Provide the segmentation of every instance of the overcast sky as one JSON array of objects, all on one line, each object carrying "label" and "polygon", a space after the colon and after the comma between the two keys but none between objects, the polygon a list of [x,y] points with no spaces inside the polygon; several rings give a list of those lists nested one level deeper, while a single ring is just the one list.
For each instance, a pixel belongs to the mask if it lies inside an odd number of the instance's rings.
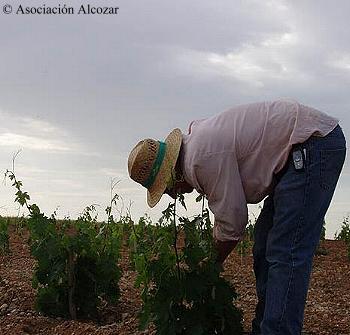
[{"label": "overcast sky", "polygon": [[[95,1],[91,5],[119,7],[118,15],[30,15],[0,14],[0,173],[11,167],[13,154],[21,148],[15,167],[18,179],[22,180],[33,201],[49,214],[59,206],[59,216],[69,215],[74,218],[88,205],[95,203],[104,207],[108,204],[110,179],[114,177],[120,180],[117,189],[126,204],[133,200],[132,211],[135,218],[146,211],[156,218],[169,199],[164,199],[155,209],[149,210],[146,204],[145,189],[128,179],[127,158],[130,150],[142,138],[164,139],[174,126],[186,131],[191,120],[213,115],[237,104],[290,97],[340,118],[346,137],[350,128],[350,2],[346,0],[311,1],[307,0],[280,1],[236,0],[215,1],[203,0],[147,0]],[[343,217],[350,212],[350,172],[348,158],[327,216],[327,236],[332,237],[339,227]],[[13,187],[8,182],[0,184],[0,215],[16,215]],[[56,6],[60,1],[6,1],[16,8],[20,3],[24,6]],[[78,8],[84,1],[69,1],[66,5]],[[192,195],[189,200],[192,213],[200,209],[194,204]],[[255,213],[256,207],[250,205],[250,210]]]}]

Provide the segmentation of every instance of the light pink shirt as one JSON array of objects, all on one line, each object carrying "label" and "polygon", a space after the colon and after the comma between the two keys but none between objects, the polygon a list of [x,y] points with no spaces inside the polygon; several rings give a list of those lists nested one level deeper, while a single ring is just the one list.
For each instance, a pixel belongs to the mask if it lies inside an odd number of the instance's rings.
[{"label": "light pink shirt", "polygon": [[293,144],[305,142],[310,136],[325,136],[337,126],[338,120],[310,107],[305,106],[293,100],[279,100],[241,105],[206,119],[194,121],[190,124],[189,134],[183,136],[183,148],[181,162],[185,180],[199,192],[207,196],[209,207],[215,216],[214,231],[214,237],[220,241],[240,240],[243,236],[247,221],[247,203],[258,203],[271,192],[273,177],[285,164]]}]

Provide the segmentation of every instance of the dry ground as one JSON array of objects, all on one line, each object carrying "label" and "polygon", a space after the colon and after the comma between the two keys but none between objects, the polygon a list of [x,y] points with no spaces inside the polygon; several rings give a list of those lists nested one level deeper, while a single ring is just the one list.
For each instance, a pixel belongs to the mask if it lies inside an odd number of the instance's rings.
[{"label": "dry ground", "polygon": [[[35,291],[31,286],[31,279],[35,264],[29,253],[26,234],[21,236],[11,231],[10,247],[11,254],[0,257],[0,335],[40,334],[51,335],[83,335],[91,334],[102,335],[117,334],[121,335],[142,334],[154,334],[154,330],[150,329],[143,332],[138,331],[137,322],[137,316],[141,303],[138,290],[133,287],[135,273],[128,268],[127,252],[123,252],[121,263],[124,273],[120,283],[122,293],[118,307],[107,306],[102,309],[102,325],[91,322],[81,322],[45,317],[34,311],[33,304],[35,297]],[[304,330],[309,334],[315,334],[350,335],[350,262],[346,256],[346,245],[341,241],[335,241],[326,240],[322,243],[329,255],[315,257],[305,315]],[[224,276],[234,284],[240,297],[237,303],[244,311],[244,322],[245,330],[249,331],[256,301],[254,279],[252,268],[252,254],[242,258],[234,252],[226,262]]]}]

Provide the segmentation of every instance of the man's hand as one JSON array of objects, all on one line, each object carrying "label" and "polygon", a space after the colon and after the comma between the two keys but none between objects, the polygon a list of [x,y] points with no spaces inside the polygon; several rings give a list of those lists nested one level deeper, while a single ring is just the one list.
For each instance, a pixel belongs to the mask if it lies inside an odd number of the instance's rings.
[{"label": "man's hand", "polygon": [[221,264],[224,262],[227,257],[236,246],[237,245],[239,241],[231,240],[233,241],[222,241],[216,240],[215,244],[218,255],[217,256],[217,262]]}]

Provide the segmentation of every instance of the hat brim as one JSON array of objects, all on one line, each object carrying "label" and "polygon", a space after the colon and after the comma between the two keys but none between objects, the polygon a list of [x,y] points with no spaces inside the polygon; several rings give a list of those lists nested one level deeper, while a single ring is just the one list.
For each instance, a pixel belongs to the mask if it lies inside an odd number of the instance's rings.
[{"label": "hat brim", "polygon": [[182,141],[182,134],[180,129],[176,128],[177,129],[172,130],[165,140],[166,145],[166,150],[164,159],[156,178],[152,186],[148,189],[147,196],[147,202],[150,208],[155,206],[160,200],[166,189],[168,181],[171,176],[171,173],[175,166],[179,154]]}]

